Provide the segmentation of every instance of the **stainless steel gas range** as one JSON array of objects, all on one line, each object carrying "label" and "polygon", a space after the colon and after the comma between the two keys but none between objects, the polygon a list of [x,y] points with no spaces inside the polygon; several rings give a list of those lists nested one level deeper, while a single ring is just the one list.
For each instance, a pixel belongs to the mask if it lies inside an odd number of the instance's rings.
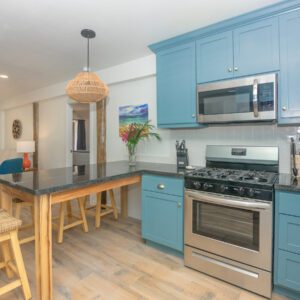
[{"label": "stainless steel gas range", "polygon": [[278,147],[247,147],[225,146],[207,146],[206,153],[206,168],[198,169],[189,173],[185,180],[185,240],[184,257],[185,265],[266,297],[271,297],[272,283],[272,252],[273,230],[273,185],[276,179],[278,171]]}]

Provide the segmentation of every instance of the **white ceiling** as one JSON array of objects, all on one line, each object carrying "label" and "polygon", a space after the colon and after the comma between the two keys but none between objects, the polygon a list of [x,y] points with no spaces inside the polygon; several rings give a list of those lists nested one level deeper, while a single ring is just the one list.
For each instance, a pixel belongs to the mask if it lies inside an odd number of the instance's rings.
[{"label": "white ceiling", "polygon": [[0,101],[17,95],[71,78],[85,65],[86,57],[86,41],[79,35],[82,28],[90,28],[96,31],[97,37],[92,41],[91,54],[91,65],[93,69],[97,70],[149,55],[151,53],[147,45],[259,8],[280,1],[276,0],[189,0],[182,1],[175,0],[1,0],[0,17],[1,22],[0,33],[0,74],[9,74],[9,79],[0,79]]}]

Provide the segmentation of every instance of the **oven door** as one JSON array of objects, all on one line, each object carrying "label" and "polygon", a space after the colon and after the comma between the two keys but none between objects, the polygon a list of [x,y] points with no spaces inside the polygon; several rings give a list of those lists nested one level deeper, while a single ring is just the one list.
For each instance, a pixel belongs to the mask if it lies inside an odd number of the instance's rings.
[{"label": "oven door", "polygon": [[208,252],[269,271],[271,271],[272,263],[272,202],[265,202],[231,196],[195,191],[191,191],[187,190],[185,194],[185,244]]},{"label": "oven door", "polygon": [[216,123],[237,122],[260,121],[271,121],[276,119],[276,100],[277,96],[276,79],[276,74],[269,74],[259,76],[236,79],[198,85],[198,121],[202,123]]}]

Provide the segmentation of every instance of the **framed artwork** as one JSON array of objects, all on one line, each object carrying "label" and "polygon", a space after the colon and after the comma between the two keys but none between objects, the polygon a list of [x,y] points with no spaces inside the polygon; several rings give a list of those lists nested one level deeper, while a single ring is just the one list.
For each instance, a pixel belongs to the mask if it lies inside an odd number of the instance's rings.
[{"label": "framed artwork", "polygon": [[14,139],[19,139],[22,135],[22,124],[20,120],[17,119],[13,121],[12,128],[12,134]]},{"label": "framed artwork", "polygon": [[141,124],[146,122],[147,120],[148,122],[148,104],[143,104],[141,105],[130,105],[119,107],[119,135],[126,127],[126,126],[132,123],[137,123]]}]

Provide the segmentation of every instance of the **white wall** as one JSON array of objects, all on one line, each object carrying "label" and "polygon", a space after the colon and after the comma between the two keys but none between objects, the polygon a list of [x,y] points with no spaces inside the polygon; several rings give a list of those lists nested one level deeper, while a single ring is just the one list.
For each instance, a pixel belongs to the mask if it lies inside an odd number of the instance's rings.
[{"label": "white wall", "polygon": [[66,125],[68,116],[67,116],[69,104],[67,96],[62,96],[54,99],[40,102],[39,107],[39,168],[44,169],[63,167],[67,165],[67,151],[69,146],[68,142],[69,135],[67,131],[68,129]]},{"label": "white wall", "polygon": [[7,150],[15,150],[16,148],[16,141],[18,141],[14,139],[12,135],[12,125],[14,120],[17,119],[21,121],[22,125],[22,134],[19,140],[33,140],[33,107],[32,103],[27,105],[21,106],[16,108],[7,110],[4,113],[5,117],[5,121],[4,144],[4,148]]},{"label": "white wall", "polygon": [[0,111],[0,150],[3,150],[4,148],[5,126],[5,116],[4,111]]}]

